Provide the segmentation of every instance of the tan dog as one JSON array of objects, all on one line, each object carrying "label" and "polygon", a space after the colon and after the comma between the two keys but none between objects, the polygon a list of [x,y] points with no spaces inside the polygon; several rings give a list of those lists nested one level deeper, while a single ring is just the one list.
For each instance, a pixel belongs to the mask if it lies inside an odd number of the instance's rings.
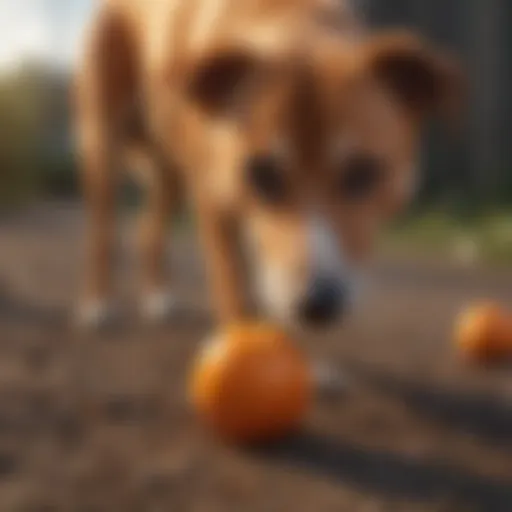
[{"label": "tan dog", "polygon": [[454,94],[455,72],[448,62],[418,38],[405,33],[363,34],[342,4],[317,0],[106,0],[94,22],[76,84],[77,132],[83,167],[83,179],[89,216],[87,288],[82,313],[83,320],[96,325],[106,319],[111,292],[115,193],[122,165],[138,170],[148,194],[140,229],[143,311],[154,318],[167,314],[170,305],[163,265],[167,218],[175,199],[177,178],[184,181],[197,215],[220,321],[230,321],[247,315],[243,275],[236,248],[238,238],[249,246],[249,269],[262,303],[274,316],[308,326],[326,325],[339,319],[351,300],[357,276],[381,225],[408,201],[412,192],[422,124],[433,111],[448,105]]}]

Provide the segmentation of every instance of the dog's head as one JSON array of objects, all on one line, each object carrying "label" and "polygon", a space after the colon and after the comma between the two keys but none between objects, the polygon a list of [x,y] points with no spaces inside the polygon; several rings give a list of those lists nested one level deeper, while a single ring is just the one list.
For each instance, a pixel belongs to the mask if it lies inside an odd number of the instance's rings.
[{"label": "dog's head", "polygon": [[211,175],[206,190],[225,205],[235,205],[236,214],[249,242],[254,276],[264,303],[272,314],[310,326],[320,326],[341,319],[356,294],[360,272],[383,223],[406,205],[415,187],[421,128],[433,113],[449,107],[455,93],[456,71],[447,59],[412,34],[376,34],[359,42],[324,41],[286,58],[264,58],[246,48],[214,53],[197,66],[188,84],[190,97],[200,112],[209,132],[201,136],[203,154]]}]

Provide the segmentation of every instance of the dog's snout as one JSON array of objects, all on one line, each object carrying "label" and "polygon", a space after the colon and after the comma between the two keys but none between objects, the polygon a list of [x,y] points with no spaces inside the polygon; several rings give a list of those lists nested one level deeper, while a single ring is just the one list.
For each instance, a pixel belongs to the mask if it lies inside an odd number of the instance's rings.
[{"label": "dog's snout", "polygon": [[314,280],[300,304],[298,314],[301,320],[309,325],[320,327],[329,324],[333,322],[342,315],[346,300],[344,288],[341,284],[332,279],[324,278],[320,278]]}]

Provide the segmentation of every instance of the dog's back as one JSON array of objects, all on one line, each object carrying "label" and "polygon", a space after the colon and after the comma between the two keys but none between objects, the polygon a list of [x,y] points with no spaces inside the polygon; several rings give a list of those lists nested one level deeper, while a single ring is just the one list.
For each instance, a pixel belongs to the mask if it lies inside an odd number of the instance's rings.
[{"label": "dog's back", "polygon": [[158,57],[180,56],[185,59],[192,58],[197,52],[206,51],[213,46],[239,40],[268,47],[283,44],[286,39],[294,36],[304,38],[306,29],[317,25],[349,29],[357,25],[354,13],[345,0],[104,0],[104,10],[111,12],[126,22],[141,51],[141,59],[149,65],[157,65]]}]

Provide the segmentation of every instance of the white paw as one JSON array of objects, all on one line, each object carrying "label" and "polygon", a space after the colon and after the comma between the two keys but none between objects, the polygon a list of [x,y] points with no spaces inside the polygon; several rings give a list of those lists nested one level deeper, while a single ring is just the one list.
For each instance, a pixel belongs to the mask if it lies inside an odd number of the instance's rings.
[{"label": "white paw", "polygon": [[313,367],[313,379],[317,390],[321,396],[336,397],[345,392],[349,387],[349,382],[345,375],[332,366],[324,362],[317,362]]},{"label": "white paw", "polygon": [[177,311],[178,302],[172,293],[160,292],[155,292],[144,297],[141,304],[141,313],[144,319],[154,323],[158,323],[172,318]]},{"label": "white paw", "polygon": [[115,310],[109,302],[105,300],[98,299],[96,300],[88,301],[79,307],[77,317],[77,322],[80,327],[93,330],[99,330],[112,325],[115,321],[117,315]]}]

